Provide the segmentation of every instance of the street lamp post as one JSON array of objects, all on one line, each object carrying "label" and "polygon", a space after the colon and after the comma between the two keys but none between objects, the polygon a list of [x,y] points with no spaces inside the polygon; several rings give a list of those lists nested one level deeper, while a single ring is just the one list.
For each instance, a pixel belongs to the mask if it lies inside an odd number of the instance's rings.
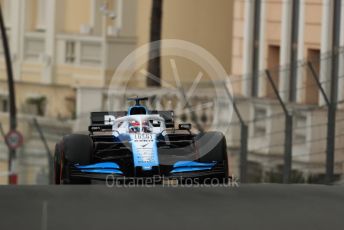
[{"label": "street lamp post", "polygon": [[[0,27],[3,46],[5,58],[6,68],[8,81],[9,101],[9,112],[10,128],[10,132],[16,132],[17,124],[16,114],[15,97],[15,92],[13,76],[13,72],[10,53],[10,50],[7,37],[6,30],[3,18],[2,9],[0,4]],[[9,173],[10,171],[9,178],[9,184],[16,184],[17,182],[17,175],[12,173],[13,169],[13,163],[16,157],[16,149],[12,148],[9,147],[8,168]],[[6,143],[8,144],[7,140]]]},{"label": "street lamp post", "polygon": [[160,42],[162,34],[163,6],[163,0],[153,0],[152,5],[151,17],[150,32],[150,42],[152,43],[156,41],[160,41],[156,44],[158,45],[158,49],[156,50],[152,50],[152,46],[151,48],[149,56],[148,71],[149,73],[158,78],[158,81],[150,79],[148,76],[146,82],[148,87],[161,87],[161,71],[160,46],[161,46]]}]

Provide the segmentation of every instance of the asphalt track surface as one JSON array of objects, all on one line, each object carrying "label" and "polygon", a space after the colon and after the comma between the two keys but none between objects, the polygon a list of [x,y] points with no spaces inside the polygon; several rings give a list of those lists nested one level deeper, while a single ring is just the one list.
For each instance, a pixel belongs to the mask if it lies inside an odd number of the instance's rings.
[{"label": "asphalt track surface", "polygon": [[104,185],[80,186],[4,186],[0,187],[0,230],[11,230],[47,230],[64,229],[84,230],[93,229],[97,230],[114,229],[210,229],[214,230],[221,229],[276,229],[325,230],[344,229],[344,186],[292,185],[246,185],[233,188],[198,188],[166,187],[142,188],[108,188]]}]

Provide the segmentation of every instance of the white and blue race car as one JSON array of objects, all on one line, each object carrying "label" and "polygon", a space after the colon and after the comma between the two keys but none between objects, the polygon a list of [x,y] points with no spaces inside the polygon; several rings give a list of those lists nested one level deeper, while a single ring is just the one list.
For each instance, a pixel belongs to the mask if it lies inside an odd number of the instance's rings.
[{"label": "white and blue race car", "polygon": [[94,181],[113,179],[117,182],[138,181],[150,181],[150,183],[162,183],[173,180],[179,183],[226,183],[228,179],[228,165],[226,141],[224,135],[219,132],[205,132],[197,134],[191,133],[191,124],[181,124],[175,128],[173,111],[151,111],[139,103],[148,98],[133,98],[136,102],[134,106],[129,107],[128,111],[112,112],[91,112],[91,124],[89,128],[89,135],[76,134],[66,135],[56,144],[54,160],[55,184],[88,184]]}]

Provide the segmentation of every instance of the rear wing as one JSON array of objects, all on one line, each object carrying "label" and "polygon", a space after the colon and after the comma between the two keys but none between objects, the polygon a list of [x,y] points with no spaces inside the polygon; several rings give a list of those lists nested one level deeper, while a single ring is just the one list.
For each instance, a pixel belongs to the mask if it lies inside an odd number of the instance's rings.
[{"label": "rear wing", "polygon": [[112,131],[112,126],[113,120],[118,119],[116,118],[122,117],[127,115],[127,112],[125,111],[120,111],[116,112],[91,112],[90,116],[91,124],[88,129],[91,134],[92,134],[95,132],[107,132]]},{"label": "rear wing", "polygon": [[115,112],[91,112],[91,118],[90,116],[91,121],[91,125],[111,125],[113,120],[118,119],[116,118],[122,117],[127,115],[127,112],[125,111],[119,111]]},{"label": "rear wing", "polygon": [[[91,118],[90,116],[91,124],[89,127],[89,131],[92,133],[94,132],[111,131],[112,129],[112,125],[114,120],[120,117],[123,117],[127,115],[127,111],[117,111],[113,112],[91,112]],[[152,110],[154,111],[149,111],[149,114],[157,114],[161,116],[165,121],[166,128],[173,128],[175,127],[174,120],[174,112],[172,111],[162,111]]]},{"label": "rear wing", "polygon": [[175,127],[174,118],[174,112],[172,111],[160,111],[154,110],[149,112],[151,113],[149,114],[159,114],[165,121],[166,128],[173,128]]}]

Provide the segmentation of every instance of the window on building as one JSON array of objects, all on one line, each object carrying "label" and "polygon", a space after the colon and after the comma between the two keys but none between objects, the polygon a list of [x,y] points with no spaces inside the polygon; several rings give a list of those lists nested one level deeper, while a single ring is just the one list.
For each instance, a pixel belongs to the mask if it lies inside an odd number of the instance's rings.
[{"label": "window on building", "polygon": [[[314,76],[312,76],[313,72],[308,68],[306,72],[307,73],[305,77],[304,85],[303,87],[305,88],[304,93],[304,102],[307,104],[317,104],[319,101],[319,90],[317,86],[315,81]],[[309,49],[308,52],[308,59],[316,73],[316,77],[318,77],[320,73],[320,50],[318,49]]]},{"label": "window on building", "polygon": [[307,116],[303,114],[299,113],[294,115],[294,121],[293,125],[294,135],[294,143],[298,145],[305,144],[306,140],[307,120]]},{"label": "window on building", "polygon": [[257,136],[262,136],[266,135],[266,122],[267,112],[266,108],[262,107],[255,106],[254,109],[254,135]]},{"label": "window on building", "polygon": [[0,98],[0,112],[7,112],[9,108],[8,107],[9,105],[8,96],[5,96],[1,95]]},{"label": "window on building", "polygon": [[65,52],[65,63],[73,64],[74,63],[76,58],[75,57],[76,53],[75,55],[75,47],[76,45],[74,41],[66,41]]},{"label": "window on building", "polygon": [[[272,77],[273,80],[276,86],[278,87],[279,83],[280,65],[280,47],[275,45],[270,45],[268,48],[268,69],[270,70]],[[274,92],[270,82],[267,79],[266,84],[266,97],[271,98],[276,98],[276,96]]]},{"label": "window on building", "polygon": [[46,109],[47,101],[45,96],[40,96],[36,95],[27,98],[24,110],[24,112],[29,113],[33,115],[44,116],[45,114]]},{"label": "window on building", "polygon": [[44,45],[45,45],[43,37],[32,37],[26,36],[25,42],[25,46],[24,55],[25,60],[30,60],[37,61],[42,53],[44,53]]},{"label": "window on building", "polygon": [[80,52],[80,63],[84,65],[89,65],[96,66],[101,64],[102,57],[101,56],[101,45],[100,43],[90,42],[83,42],[81,43]]}]

